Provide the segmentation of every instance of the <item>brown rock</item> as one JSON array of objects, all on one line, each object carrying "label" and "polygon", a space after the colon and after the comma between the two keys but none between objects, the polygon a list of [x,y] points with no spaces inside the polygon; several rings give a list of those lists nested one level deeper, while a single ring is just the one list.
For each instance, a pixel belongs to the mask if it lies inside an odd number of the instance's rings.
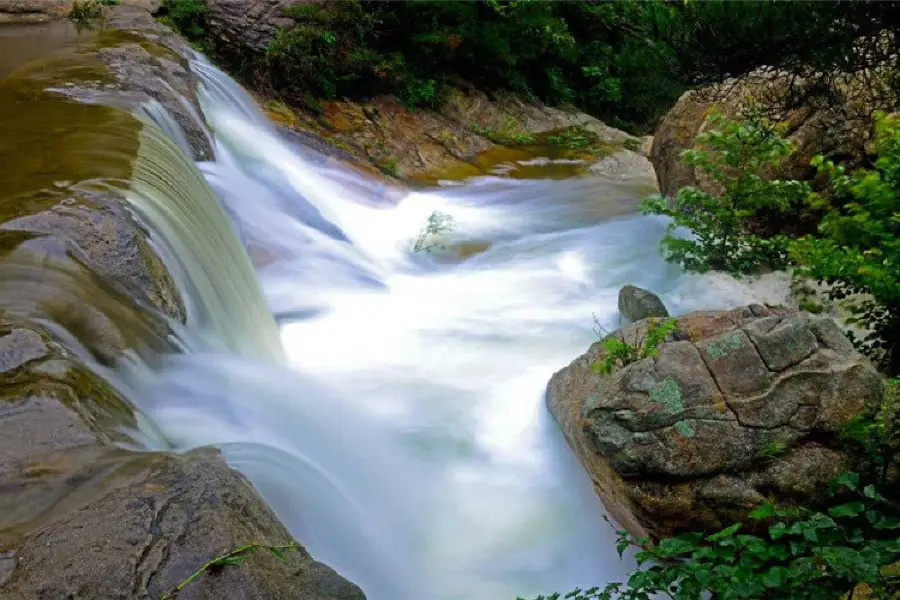
[{"label": "brown rock", "polygon": [[877,78],[881,75],[876,71],[838,77],[830,81],[828,93],[808,97],[796,79],[762,68],[739,81],[729,81],[721,85],[685,93],[665,117],[655,133],[650,158],[656,170],[661,194],[674,195],[681,187],[692,186],[715,192],[715,186],[701,173],[681,161],[680,155],[683,150],[695,147],[695,137],[709,127],[709,116],[715,110],[730,118],[740,118],[746,106],[754,102],[770,110],[773,119],[787,123],[787,138],[794,144],[795,152],[768,176],[785,179],[809,179],[816,173],[809,163],[815,155],[837,156],[850,165],[864,163],[871,148],[874,130],[872,116],[877,109],[889,112],[896,110],[897,103],[895,95],[882,93]]},{"label": "brown rock", "polygon": [[[825,495],[827,481],[840,469],[853,464],[854,457],[845,450],[838,432],[852,417],[875,414],[884,392],[881,378],[869,362],[843,343],[834,325],[805,314],[778,314],[756,305],[719,313],[703,312],[680,317],[678,335],[661,347],[657,357],[632,363],[605,377],[590,368],[605,352],[599,343],[551,379],[546,393],[549,408],[590,475],[611,514],[635,535],[663,536],[694,529],[714,530],[742,517],[765,498],[809,500]],[[628,337],[647,325],[642,321],[613,334]]]}]

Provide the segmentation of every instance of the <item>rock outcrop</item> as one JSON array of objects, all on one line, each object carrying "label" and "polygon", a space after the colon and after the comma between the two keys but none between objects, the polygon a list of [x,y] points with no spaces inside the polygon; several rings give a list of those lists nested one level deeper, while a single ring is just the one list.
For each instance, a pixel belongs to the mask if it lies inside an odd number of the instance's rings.
[{"label": "rock outcrop", "polygon": [[[384,171],[414,178],[440,173],[454,177],[484,174],[477,158],[487,151],[498,148],[497,139],[515,133],[537,136],[541,134],[572,128],[584,129],[595,135],[598,142],[608,148],[608,155],[587,160],[592,173],[608,177],[633,177],[636,172],[652,174],[652,167],[646,158],[624,147],[639,147],[640,140],[606,125],[597,119],[581,112],[546,106],[534,101],[526,101],[514,94],[498,92],[490,96],[474,88],[460,86],[449,89],[439,110],[410,110],[393,96],[381,96],[365,102],[342,100],[324,103],[321,117],[317,119],[290,118],[269,112],[273,119],[295,128],[319,133]],[[539,138],[534,144],[541,145]]]},{"label": "rock outcrop", "polygon": [[[694,313],[678,319],[678,331],[660,349],[659,356],[630,364],[607,377],[596,373],[590,367],[604,355],[600,342],[550,379],[547,394],[549,408],[595,483],[595,487],[612,515],[634,535],[658,537],[691,530],[714,530],[746,517],[746,512],[771,497],[781,501],[810,501],[825,494],[828,481],[855,461],[842,445],[839,434],[844,425],[857,416],[874,414],[884,393],[881,377],[868,361],[858,354],[831,319],[800,313],[783,314],[757,305],[724,312]],[[628,341],[639,340],[647,322],[638,322],[615,333]]]},{"label": "rock outcrop", "polygon": [[[696,186],[712,191],[711,183],[693,168],[680,160],[681,151],[695,147],[695,137],[708,128],[710,113],[719,112],[731,118],[739,118],[750,104],[756,104],[766,108],[774,120],[787,123],[786,137],[795,145],[795,151],[770,177],[786,179],[808,179],[816,174],[809,161],[818,154],[831,156],[852,165],[863,163],[871,150],[874,131],[873,113],[877,110],[897,110],[895,95],[881,93],[873,72],[857,76],[849,75],[831,80],[828,93],[806,98],[797,89],[797,79],[763,69],[747,76],[741,80],[685,93],[660,123],[653,139],[650,157],[656,170],[661,194],[672,195],[684,186]],[[830,98],[827,102],[816,98]]]},{"label": "rock outcrop", "polygon": [[631,322],[635,322],[652,317],[664,318],[669,316],[668,310],[657,295],[647,290],[628,284],[619,291],[618,300],[618,307],[620,314]]},{"label": "rock outcrop", "polygon": [[[0,555],[0,594],[10,600],[32,600],[36,598],[87,598],[120,599],[159,598],[193,574],[205,562],[251,542],[276,546],[288,544],[292,537],[263,504],[251,486],[228,468],[216,451],[197,451],[181,456],[161,454],[129,454],[92,448],[94,470],[106,480],[92,482],[105,488],[79,507],[78,499],[66,498],[70,511]],[[285,552],[283,561],[265,551],[251,557],[246,563],[202,576],[178,594],[178,599],[217,600],[228,598],[252,600],[365,600],[361,591],[324,565],[316,562],[301,549]]]},{"label": "rock outcrop", "polygon": [[0,24],[7,23],[39,23],[66,16],[70,12],[72,5],[72,0],[0,0]]},{"label": "rock outcrop", "polygon": [[206,0],[207,10],[207,25],[210,33],[223,47],[240,48],[253,52],[262,52],[279,30],[290,26],[295,22],[284,13],[284,7],[294,4],[302,4],[305,0]]}]

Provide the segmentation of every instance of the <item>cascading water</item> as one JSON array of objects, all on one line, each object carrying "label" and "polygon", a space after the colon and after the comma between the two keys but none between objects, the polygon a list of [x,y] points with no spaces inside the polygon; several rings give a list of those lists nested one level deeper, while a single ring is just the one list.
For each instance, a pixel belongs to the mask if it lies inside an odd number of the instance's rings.
[{"label": "cascading water", "polygon": [[[142,137],[131,200],[156,232],[196,312],[181,335],[192,353],[171,357],[162,372],[132,372],[132,396],[155,426],[146,433],[180,449],[210,444],[221,447],[230,463],[248,475],[290,529],[312,554],[362,586],[370,600],[488,600],[565,590],[621,578],[627,568],[615,555],[613,529],[603,521],[603,507],[545,408],[542,395],[548,378],[594,342],[593,319],[609,329],[617,325],[616,294],[621,284],[634,283],[660,291],[674,311],[731,306],[748,300],[748,289],[729,280],[685,276],[661,261],[656,250],[665,223],[650,217],[603,218],[605,208],[633,201],[646,191],[634,181],[594,178],[560,181],[518,181],[489,178],[404,195],[285,142],[233,80],[200,61],[193,67],[203,78],[202,105],[216,142],[216,161],[199,165],[255,257],[265,297],[278,316],[287,367],[271,337],[275,330],[245,252],[226,215],[178,146],[148,124]],[[453,229],[440,234],[445,247],[476,241],[488,249],[462,261],[411,252],[412,243],[435,210],[453,218]]]}]

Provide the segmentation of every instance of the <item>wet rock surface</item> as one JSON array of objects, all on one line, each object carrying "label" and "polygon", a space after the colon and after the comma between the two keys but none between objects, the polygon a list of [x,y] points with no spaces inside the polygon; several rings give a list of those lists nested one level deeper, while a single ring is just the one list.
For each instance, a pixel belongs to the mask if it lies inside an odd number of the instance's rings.
[{"label": "wet rock surface", "polygon": [[[590,368],[605,352],[599,343],[551,379],[547,391],[549,408],[593,479],[598,493],[620,523],[637,535],[667,536],[682,531],[719,528],[742,517],[765,498],[805,502],[823,495],[828,481],[855,459],[843,448],[839,432],[854,417],[875,414],[884,392],[881,377],[866,359],[858,355],[831,319],[800,314],[786,314],[755,306],[717,313],[695,313],[678,319],[679,330],[660,350],[658,357],[635,362],[605,377]],[[627,341],[640,339],[646,321],[627,326],[619,332]]]},{"label": "wet rock surface", "polygon": [[[209,559],[251,542],[278,546],[291,542],[290,535],[258,497],[249,484],[227,467],[216,451],[206,450],[183,455],[135,454],[120,457],[107,476],[115,481],[104,493],[22,539],[7,541],[1,567],[7,572],[0,586],[3,598],[29,600],[37,598],[78,598],[129,599],[159,598],[195,572]],[[301,551],[287,553],[283,562],[267,552],[259,553],[238,567],[229,567],[203,575],[177,595],[179,599],[266,599],[353,600],[365,598],[359,589]]]}]

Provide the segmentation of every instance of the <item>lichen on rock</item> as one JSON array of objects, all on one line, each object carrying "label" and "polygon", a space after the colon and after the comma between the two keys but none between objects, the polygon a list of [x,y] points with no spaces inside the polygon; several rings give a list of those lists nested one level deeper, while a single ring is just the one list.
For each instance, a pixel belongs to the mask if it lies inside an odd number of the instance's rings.
[{"label": "lichen on rock", "polygon": [[[874,415],[884,394],[881,377],[868,361],[849,346],[835,324],[827,318],[780,312],[754,306],[717,313],[699,312],[678,319],[679,335],[662,346],[657,357],[634,362],[605,377],[589,367],[603,356],[599,345],[553,376],[546,391],[549,408],[589,473],[612,515],[636,535],[665,536],[688,530],[713,530],[744,516],[763,496],[801,501],[823,495],[829,477],[839,465],[852,465],[855,457],[847,452],[839,432],[855,417]],[[804,484],[805,473],[819,474]]]}]

